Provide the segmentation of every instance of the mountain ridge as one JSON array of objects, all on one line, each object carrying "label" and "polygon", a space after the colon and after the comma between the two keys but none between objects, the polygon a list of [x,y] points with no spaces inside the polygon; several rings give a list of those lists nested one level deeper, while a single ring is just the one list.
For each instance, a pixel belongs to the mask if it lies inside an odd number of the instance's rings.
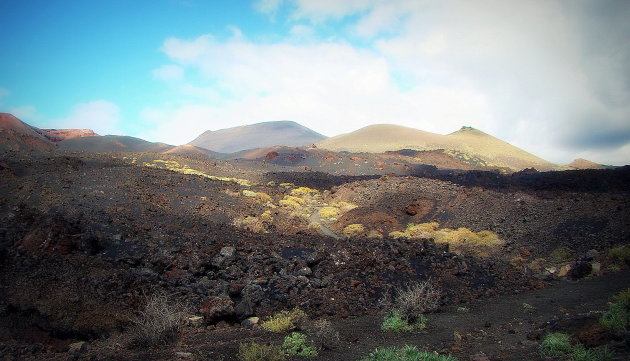
[{"label": "mountain ridge", "polygon": [[327,138],[326,137],[294,121],[283,120],[277,121],[263,122],[240,126],[221,129],[213,131],[209,130],[204,132],[187,144],[222,153],[232,153],[248,149],[259,148],[274,146],[307,146],[318,142]]}]

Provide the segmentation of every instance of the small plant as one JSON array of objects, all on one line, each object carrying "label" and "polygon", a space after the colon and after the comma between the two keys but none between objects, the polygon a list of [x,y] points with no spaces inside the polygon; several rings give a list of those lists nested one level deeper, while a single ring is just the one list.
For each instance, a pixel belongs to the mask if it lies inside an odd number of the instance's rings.
[{"label": "small plant", "polygon": [[543,356],[558,357],[567,355],[571,352],[573,348],[570,342],[569,334],[559,333],[549,333],[543,340],[540,346],[540,351]]},{"label": "small plant", "polygon": [[526,303],[522,303],[522,308],[525,310],[532,310],[536,308],[530,304]]},{"label": "small plant", "polygon": [[238,359],[242,361],[283,361],[285,357],[280,347],[278,346],[264,345],[256,343],[245,343],[239,345],[239,351],[237,355]]},{"label": "small plant", "polygon": [[380,328],[384,331],[388,331],[403,332],[410,331],[414,329],[425,329],[427,320],[426,316],[422,315],[417,319],[415,323],[411,324],[396,311],[391,311],[383,320]]},{"label": "small plant", "polygon": [[278,333],[284,333],[295,329],[299,327],[307,317],[306,313],[298,308],[296,308],[290,311],[282,311],[278,313],[261,324],[262,328],[268,331]]},{"label": "small plant", "polygon": [[381,325],[381,330],[386,331],[390,331],[401,332],[410,331],[414,328],[407,322],[407,320],[402,317],[399,312],[393,311],[386,316],[385,316]]},{"label": "small plant", "polygon": [[365,227],[361,224],[350,224],[343,229],[343,235],[347,238],[354,238],[365,234]]},{"label": "small plant", "polygon": [[395,310],[410,324],[415,324],[421,318],[423,313],[432,311],[437,308],[441,293],[439,289],[429,280],[425,281],[413,282],[402,288],[397,291],[394,300],[392,309]]},{"label": "small plant", "polygon": [[572,361],[609,361],[614,359],[614,355],[605,347],[588,349],[581,344],[571,344],[569,335],[562,333],[551,333],[544,338],[540,346],[540,351],[543,356],[568,358]]},{"label": "small plant", "polygon": [[174,300],[172,296],[162,292],[158,292],[146,298],[146,304],[136,317],[132,318],[130,330],[131,336],[131,345],[138,347],[143,347],[169,344],[177,340],[184,325],[185,325],[188,308],[185,304]]},{"label": "small plant", "polygon": [[402,347],[392,347],[375,350],[367,357],[360,361],[457,361],[457,359],[449,355],[440,355],[436,353],[428,352],[419,350],[416,346],[406,345]]},{"label": "small plant", "polygon": [[618,333],[626,333],[630,331],[630,288],[621,292],[613,297],[613,302],[610,303],[609,308],[604,314],[600,321],[600,324]]},{"label": "small plant", "polygon": [[282,348],[283,352],[287,355],[292,356],[302,356],[306,357],[313,356],[317,356],[317,351],[315,347],[311,345],[308,345],[306,335],[297,332],[293,332],[285,337]]},{"label": "small plant", "polygon": [[607,361],[614,360],[615,358],[614,354],[609,351],[607,347],[599,348],[595,348],[587,349],[581,344],[574,347],[570,354],[571,361]]},{"label": "small plant", "polygon": [[312,324],[309,328],[309,330],[312,335],[316,345],[324,349],[333,349],[338,346],[340,340],[340,336],[337,330],[336,331],[329,320],[322,319],[314,322]]},{"label": "small plant", "polygon": [[296,196],[300,196],[312,194],[317,194],[320,192],[316,189],[314,189],[306,187],[300,187],[293,189],[290,193],[291,195]]},{"label": "small plant", "polygon": [[324,219],[331,220],[333,220],[340,216],[341,212],[340,212],[339,208],[328,206],[324,207],[322,207],[319,211],[319,216]]},{"label": "small plant", "polygon": [[283,206],[290,208],[299,209],[307,202],[301,198],[293,196],[285,196],[284,199],[280,200],[279,203],[282,207]]},{"label": "small plant", "polygon": [[465,313],[469,312],[469,308],[461,306],[459,307],[457,307],[456,311],[459,313]]},{"label": "small plant", "polygon": [[620,268],[625,268],[630,262],[630,247],[618,246],[612,248],[608,250],[607,254],[607,258],[610,263],[619,267]]}]

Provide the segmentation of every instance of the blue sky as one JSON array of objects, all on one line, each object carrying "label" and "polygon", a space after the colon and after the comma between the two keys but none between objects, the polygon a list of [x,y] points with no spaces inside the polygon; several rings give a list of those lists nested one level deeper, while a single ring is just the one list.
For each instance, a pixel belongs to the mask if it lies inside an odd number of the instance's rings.
[{"label": "blue sky", "polygon": [[609,164],[630,164],[630,25],[630,3],[626,1],[550,0],[513,1],[313,0],[204,1],[200,0],[1,0],[0,5],[0,111],[11,112],[34,126],[56,128],[72,127],[91,128],[102,134],[123,134],[183,145],[204,131],[263,121],[291,119],[329,136],[351,131],[373,123],[394,123],[443,134],[458,130],[463,124],[476,127],[551,161],[565,164],[578,156]]}]

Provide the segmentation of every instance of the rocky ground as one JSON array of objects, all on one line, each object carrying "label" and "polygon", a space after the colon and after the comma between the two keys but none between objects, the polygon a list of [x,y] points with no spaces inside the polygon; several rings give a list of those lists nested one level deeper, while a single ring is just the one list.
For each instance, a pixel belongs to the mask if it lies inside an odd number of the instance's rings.
[{"label": "rocky ground", "polygon": [[[536,359],[536,338],[561,320],[579,318],[591,323],[604,308],[610,296],[629,285],[627,273],[614,273],[606,256],[610,247],[628,245],[630,217],[626,169],[583,173],[588,182],[575,182],[572,177],[529,175],[503,176],[484,183],[487,173],[470,179],[467,173],[449,173],[450,180],[422,177],[374,176],[363,174],[339,176],[305,170],[292,173],[287,165],[146,154],[4,153],[0,159],[0,219],[0,354],[6,359],[171,359],[176,358],[234,360],[240,341],[276,342],[279,338],[256,327],[241,327],[239,322],[251,316],[262,317],[298,306],[312,318],[329,318],[343,336],[338,348],[320,353],[318,360],[357,360],[378,346],[409,343],[456,355],[462,359],[483,351],[493,360]],[[130,320],[142,307],[147,295],[161,290],[190,306],[190,313],[204,318],[186,329],[176,345],[146,350],[129,349],[124,343]],[[409,280],[432,279],[442,290],[440,313],[431,315],[428,331],[392,335],[379,330],[379,300]],[[424,239],[392,239],[388,232],[403,230],[407,224],[436,221],[444,227],[494,231],[503,243],[482,255]],[[382,237],[345,237],[343,230],[350,224],[360,224]],[[319,215],[326,206],[339,213],[329,219]],[[627,355],[627,348],[618,347],[618,355]],[[86,342],[87,347],[76,348],[76,341]],[[455,311],[459,306],[471,309],[465,313]],[[577,332],[584,324],[575,323],[571,326]],[[488,300],[498,307],[486,308]],[[522,309],[525,302],[535,308]]]}]

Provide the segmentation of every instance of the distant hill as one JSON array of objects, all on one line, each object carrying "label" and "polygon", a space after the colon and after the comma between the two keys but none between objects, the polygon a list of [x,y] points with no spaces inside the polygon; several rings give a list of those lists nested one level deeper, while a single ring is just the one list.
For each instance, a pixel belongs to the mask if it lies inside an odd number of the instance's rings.
[{"label": "distant hill", "polygon": [[185,145],[181,145],[165,151],[162,153],[169,154],[183,155],[196,154],[203,155],[212,158],[216,158],[223,155],[216,152],[211,151],[206,149],[187,144]]},{"label": "distant hill", "polygon": [[585,169],[604,169],[609,168],[605,166],[585,159],[579,158],[575,160],[566,166],[570,168],[571,169],[578,169],[576,170]]},{"label": "distant hill", "polygon": [[42,135],[51,141],[55,143],[63,141],[69,139],[79,138],[83,137],[100,136],[91,129],[41,129],[34,127],[32,127],[36,132]]},{"label": "distant hill", "polygon": [[65,140],[58,143],[61,148],[75,151],[98,152],[164,152],[173,149],[173,146],[163,143],[154,143],[138,138],[127,136],[107,135],[105,136],[99,136],[75,138]]},{"label": "distant hill", "polygon": [[458,157],[475,157],[483,161],[485,165],[516,170],[533,167],[539,170],[550,170],[556,168],[553,164],[499,139],[471,127],[465,127],[453,133],[446,135],[441,135],[403,126],[380,124],[365,127],[353,132],[329,138],[317,144],[317,147],[334,151],[344,151],[378,153],[403,149],[420,150],[435,150],[442,149],[448,154]]},{"label": "distant hill", "polygon": [[55,148],[55,144],[41,134],[35,131],[35,129],[12,115],[7,113],[0,113],[0,149],[11,150],[51,150]]},{"label": "distant hill", "polygon": [[206,131],[188,144],[221,153],[232,153],[249,149],[276,146],[307,146],[326,139],[326,137],[293,121],[272,121],[223,129],[215,131]]}]

